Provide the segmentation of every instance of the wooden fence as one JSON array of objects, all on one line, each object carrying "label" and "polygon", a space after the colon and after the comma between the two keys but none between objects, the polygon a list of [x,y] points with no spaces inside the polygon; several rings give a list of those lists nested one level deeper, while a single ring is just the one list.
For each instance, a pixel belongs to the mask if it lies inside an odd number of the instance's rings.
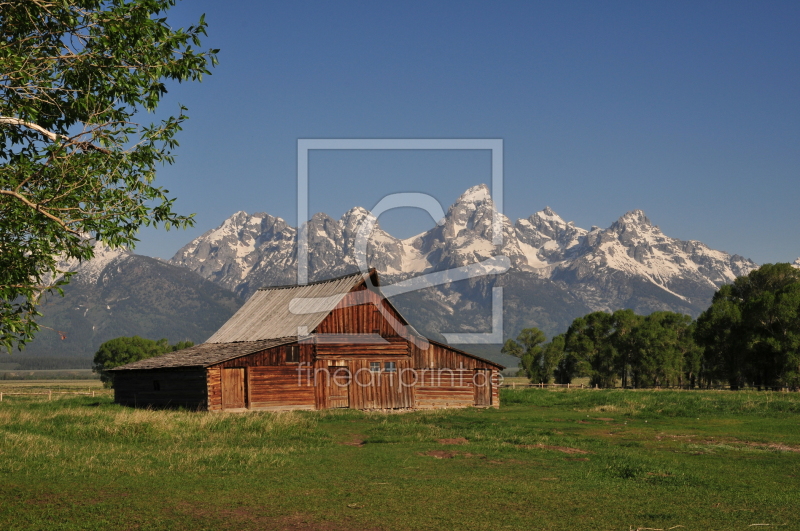
[{"label": "wooden fence", "polygon": [[47,400],[52,400],[55,394],[57,399],[59,395],[66,395],[89,396],[94,397],[107,395],[114,392],[110,390],[74,391],[47,390],[47,391],[28,392],[8,391],[0,391],[0,402],[2,402],[5,397],[16,396],[47,396]]},{"label": "wooden fence", "polygon": [[500,388],[514,389],[537,388],[554,388],[575,389],[579,389],[590,388],[582,384],[566,384],[544,383],[522,383],[512,382],[500,385]]}]

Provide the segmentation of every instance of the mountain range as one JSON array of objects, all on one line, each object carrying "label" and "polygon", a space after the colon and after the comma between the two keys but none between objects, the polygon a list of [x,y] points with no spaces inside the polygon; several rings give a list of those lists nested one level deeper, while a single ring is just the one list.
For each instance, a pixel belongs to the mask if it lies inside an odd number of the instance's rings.
[{"label": "mountain range", "polygon": [[[434,228],[411,238],[399,239],[384,231],[368,210],[356,206],[337,220],[323,213],[315,214],[307,224],[310,281],[357,271],[356,236],[364,222],[375,223],[366,248],[367,264],[378,269],[385,286],[436,273],[444,283],[394,296],[393,301],[416,327],[429,336],[441,339],[444,332],[490,332],[492,287],[503,287],[505,337],[514,337],[523,327],[538,326],[549,336],[563,332],[574,318],[592,311],[631,308],[639,313],[668,310],[697,315],[708,307],[716,288],[758,267],[752,260],[712,249],[698,241],[669,238],[639,210],[629,211],[608,227],[584,229],[562,219],[549,207],[514,222],[501,214],[502,245],[492,244],[494,204],[486,185],[469,188],[449,208]],[[85,328],[91,324],[97,337],[132,334],[135,328],[114,320],[93,322],[91,315],[108,312],[126,315],[126,323],[148,323],[144,335],[201,341],[259,287],[296,283],[298,230],[280,218],[264,213],[250,214],[240,211],[180,249],[168,263],[118,250],[99,248],[93,261],[71,266],[77,273],[63,300],[54,299],[44,308],[46,318],[57,321],[56,314],[71,315],[68,320]],[[502,256],[508,268],[487,267],[488,275],[457,281],[448,271],[488,261]],[[181,307],[168,305],[167,300],[182,300]],[[133,317],[139,310],[148,315]]]},{"label": "mountain range", "polygon": [[[631,308],[640,313],[669,310],[697,315],[706,308],[718,287],[758,267],[752,260],[712,249],[698,241],[684,241],[667,236],[639,210],[628,212],[607,228],[583,229],[563,220],[549,207],[515,223],[501,215],[503,242],[498,247],[492,244],[492,219],[495,207],[486,185],[472,187],[459,197],[436,227],[409,239],[398,239],[383,231],[367,209],[355,207],[336,220],[322,213],[314,215],[307,225],[309,246],[309,279],[323,279],[357,270],[354,244],[359,227],[368,220],[375,223],[367,248],[368,265],[377,268],[388,284],[422,274],[445,271],[501,256],[507,257],[511,267],[503,274],[457,282],[401,296],[401,304],[427,333],[488,328],[488,312],[471,314],[470,308],[487,307],[492,286],[505,286],[505,304],[515,309],[505,333],[513,335],[520,326],[539,326],[551,334],[563,330],[574,317],[593,310],[612,311],[619,308]],[[195,239],[178,251],[169,263],[189,269],[246,299],[258,287],[295,282],[297,265],[296,228],[266,213],[252,214],[237,212],[221,225]]]}]

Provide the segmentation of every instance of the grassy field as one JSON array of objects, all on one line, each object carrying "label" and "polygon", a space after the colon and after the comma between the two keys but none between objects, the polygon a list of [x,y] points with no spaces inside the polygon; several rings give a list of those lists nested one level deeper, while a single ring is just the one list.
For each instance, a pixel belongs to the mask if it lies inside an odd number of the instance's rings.
[{"label": "grassy field", "polygon": [[797,507],[800,495],[800,395],[792,393],[583,390],[561,391],[530,389],[502,391],[503,408],[386,414],[342,410],[276,414],[227,414],[134,410],[113,405],[110,398],[17,399],[0,402],[0,529],[206,530],[277,529],[305,530],[502,529],[682,529],[689,530],[800,529]]}]

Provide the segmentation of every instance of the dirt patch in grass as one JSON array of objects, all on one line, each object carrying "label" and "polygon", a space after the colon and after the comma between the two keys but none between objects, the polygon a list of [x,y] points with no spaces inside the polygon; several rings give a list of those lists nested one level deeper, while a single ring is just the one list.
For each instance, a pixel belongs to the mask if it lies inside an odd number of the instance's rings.
[{"label": "dirt patch in grass", "polygon": [[463,438],[454,438],[438,439],[437,442],[444,445],[459,445],[468,444],[469,442],[467,439],[462,437]]},{"label": "dirt patch in grass", "polygon": [[590,454],[591,452],[584,450],[576,448],[560,446],[552,445],[536,444],[534,445],[517,445],[518,448],[529,449],[541,449],[558,451],[569,454]]},{"label": "dirt patch in grass", "polygon": [[566,461],[589,461],[589,458],[588,458],[582,457],[584,458],[565,458]]},{"label": "dirt patch in grass", "polygon": [[757,448],[762,449],[771,449],[781,451],[785,451],[797,453],[800,453],[800,447],[795,447],[787,445],[780,443],[756,443],[746,442],[745,444],[748,446]]},{"label": "dirt patch in grass", "polygon": [[747,446],[745,447],[761,450],[772,450],[797,453],[800,453],[800,447],[774,442],[759,442],[745,441],[737,438],[727,437],[715,438],[717,437],[704,438],[698,441],[695,436],[691,435],[662,434],[654,435],[654,440],[659,441],[666,440],[670,440],[709,446],[729,445],[734,447],[739,446]]},{"label": "dirt patch in grass", "polygon": [[614,419],[612,418],[597,418],[594,420],[607,421],[614,421]]},{"label": "dirt patch in grass", "polygon": [[486,459],[486,455],[479,454],[465,453],[448,451],[438,450],[433,450],[423,453],[419,453],[419,455],[433,457],[437,459],[450,459],[454,458],[458,456],[469,459],[472,458],[482,459]]},{"label": "dirt patch in grass", "polygon": [[350,439],[340,444],[344,445],[358,447],[362,447],[367,443],[358,435],[353,435]]},{"label": "dirt patch in grass", "polygon": [[513,459],[507,459],[505,460],[491,460],[487,461],[488,463],[502,465],[500,464],[522,465],[527,465],[531,464],[524,461]]},{"label": "dirt patch in grass", "polygon": [[437,459],[450,459],[455,457],[459,453],[455,452],[444,451],[438,450],[430,451],[419,454],[426,456],[433,457]]}]

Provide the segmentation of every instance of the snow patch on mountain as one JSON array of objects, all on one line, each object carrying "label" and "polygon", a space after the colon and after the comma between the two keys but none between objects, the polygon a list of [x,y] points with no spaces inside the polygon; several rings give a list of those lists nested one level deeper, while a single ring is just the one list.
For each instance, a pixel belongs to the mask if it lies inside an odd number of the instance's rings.
[{"label": "snow patch on mountain", "polygon": [[[90,284],[96,283],[102,272],[108,265],[117,260],[132,255],[130,251],[124,248],[113,248],[102,242],[95,241],[93,248],[94,258],[82,262],[73,258],[59,261],[57,267],[62,273],[54,278],[53,282],[63,277],[63,273],[71,273],[75,273],[72,277],[72,282],[80,282]],[[45,280],[45,283],[51,283],[49,275]]]}]

